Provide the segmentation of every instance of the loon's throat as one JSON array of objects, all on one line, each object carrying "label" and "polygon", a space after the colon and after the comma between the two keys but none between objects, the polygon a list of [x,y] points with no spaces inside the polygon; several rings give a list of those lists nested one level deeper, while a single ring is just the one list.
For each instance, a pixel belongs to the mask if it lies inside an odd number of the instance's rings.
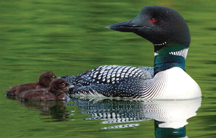
[{"label": "loon's throat", "polygon": [[185,60],[187,55],[188,49],[189,48],[182,45],[173,45],[171,46],[164,46],[163,48],[159,48],[159,51],[156,46],[155,48],[155,52],[154,69],[154,74],[155,74],[160,71],[168,69],[174,67],[179,67],[185,70]]}]

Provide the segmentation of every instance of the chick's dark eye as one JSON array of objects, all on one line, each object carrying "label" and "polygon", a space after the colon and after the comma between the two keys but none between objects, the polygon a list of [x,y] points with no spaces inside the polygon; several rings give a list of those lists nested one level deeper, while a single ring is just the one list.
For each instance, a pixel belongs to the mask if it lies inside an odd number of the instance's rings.
[{"label": "chick's dark eye", "polygon": [[52,78],[55,78],[55,76],[52,76]]},{"label": "chick's dark eye", "polygon": [[62,83],[63,88],[65,85],[65,83]]},{"label": "chick's dark eye", "polygon": [[155,23],[156,21],[156,19],[154,18],[152,18],[151,17],[150,22]]}]

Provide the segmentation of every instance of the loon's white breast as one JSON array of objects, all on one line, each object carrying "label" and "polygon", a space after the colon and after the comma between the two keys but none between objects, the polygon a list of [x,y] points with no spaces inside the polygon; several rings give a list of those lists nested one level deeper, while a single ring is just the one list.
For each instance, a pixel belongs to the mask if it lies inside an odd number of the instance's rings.
[{"label": "loon's white breast", "polygon": [[191,99],[196,98],[201,96],[201,90],[198,84],[184,71],[180,68],[178,67],[175,67],[162,71],[158,73],[151,79],[144,81],[143,87],[144,86],[145,87],[143,92],[145,95],[141,98],[150,99]]}]

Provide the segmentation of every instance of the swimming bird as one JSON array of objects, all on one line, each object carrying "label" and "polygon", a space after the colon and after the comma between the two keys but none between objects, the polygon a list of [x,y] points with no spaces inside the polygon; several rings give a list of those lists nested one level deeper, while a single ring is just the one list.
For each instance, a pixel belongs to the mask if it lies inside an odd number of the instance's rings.
[{"label": "swimming bird", "polygon": [[67,100],[68,98],[65,92],[69,91],[70,84],[65,81],[66,80],[60,79],[56,79],[52,81],[49,88],[39,89],[35,90],[31,90],[25,91],[20,94],[20,98],[24,100],[37,101],[46,101],[53,100],[51,101],[62,100]]},{"label": "swimming bird", "polygon": [[39,81],[37,82],[24,84],[11,87],[6,90],[6,95],[9,96],[13,96],[18,95],[24,91],[28,90],[39,89],[44,88],[48,88],[52,80],[56,79],[56,77],[54,73],[50,72],[43,72],[39,77]]},{"label": "swimming bird", "polygon": [[190,43],[190,32],[187,24],[181,15],[176,11],[170,8],[157,6],[148,6],[143,8],[137,16],[133,19],[128,21],[115,24],[106,27],[106,28],[122,32],[132,32],[150,41],[154,46],[154,67],[136,67],[112,65],[101,66],[91,70],[82,73],[76,76],[62,77],[70,83],[75,87],[71,90],[71,94],[80,95],[100,96],[111,97],[126,97],[142,99],[193,99],[201,96],[201,90],[199,86],[185,71],[185,61],[188,51]]}]

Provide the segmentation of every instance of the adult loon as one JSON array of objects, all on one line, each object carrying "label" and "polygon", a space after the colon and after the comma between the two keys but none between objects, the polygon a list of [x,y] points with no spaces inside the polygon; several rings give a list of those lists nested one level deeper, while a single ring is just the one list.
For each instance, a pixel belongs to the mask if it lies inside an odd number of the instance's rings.
[{"label": "adult loon", "polygon": [[111,25],[106,27],[106,28],[123,32],[132,32],[150,41],[154,46],[154,68],[146,67],[136,67],[112,65],[101,66],[91,70],[82,73],[76,76],[70,76],[62,77],[74,86],[70,93],[80,95],[100,96],[111,97],[127,97],[143,99],[191,99],[201,97],[201,91],[198,85],[185,71],[185,61],[190,43],[190,34],[188,26],[182,16],[174,10],[170,8],[157,6],[149,6],[143,8],[139,14],[132,20]]}]

